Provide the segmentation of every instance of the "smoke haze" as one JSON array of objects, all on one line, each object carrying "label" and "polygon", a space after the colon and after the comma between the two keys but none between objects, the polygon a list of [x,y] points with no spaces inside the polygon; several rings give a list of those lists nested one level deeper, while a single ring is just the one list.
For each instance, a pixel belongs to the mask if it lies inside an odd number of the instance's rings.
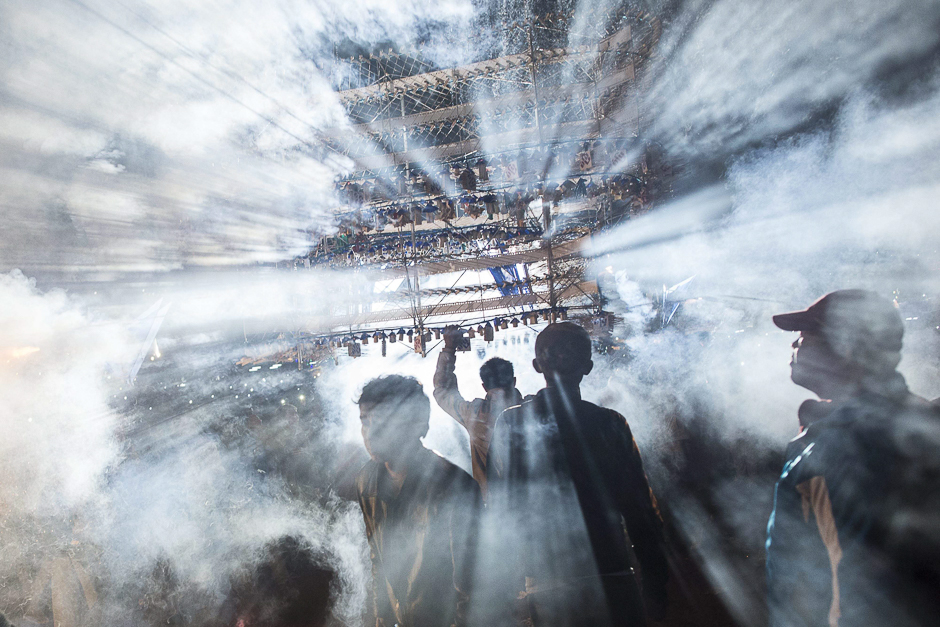
[{"label": "smoke haze", "polygon": [[[328,58],[339,43],[368,53],[377,44],[420,50],[443,68],[476,58],[475,4],[366,2],[184,3],[13,0],[0,6],[0,205],[0,431],[0,571],[6,573],[0,611],[25,615],[28,587],[72,534],[100,551],[95,567],[112,589],[104,624],[128,624],[155,562],[166,562],[189,594],[176,610],[196,625],[195,607],[223,608],[232,578],[259,560],[264,545],[288,535],[304,539],[340,576],[336,615],[347,624],[359,624],[369,571],[359,507],[340,498],[342,465],[364,457],[355,399],[366,380],[390,372],[415,375],[430,395],[436,350],[423,360],[403,344],[390,345],[384,359],[370,343],[359,360],[340,355],[308,371],[234,368],[249,343],[271,347],[330,311],[326,301],[355,303],[371,277],[338,271],[272,268],[307,251],[316,235],[332,232],[332,182],[351,165],[319,144],[319,131],[349,123],[332,92]],[[627,417],[676,528],[695,546],[706,574],[744,625],[760,618],[759,553],[772,489],[766,470],[797,430],[796,409],[810,394],[789,382],[790,335],[773,327],[770,315],[804,307],[828,290],[860,286],[897,300],[907,328],[901,370],[915,394],[940,397],[940,284],[940,72],[940,6],[928,0],[772,3],[719,0],[646,7],[671,11],[657,54],[643,74],[646,137],[683,167],[676,198],[594,240],[595,273],[603,277],[625,348],[619,356],[600,356],[585,384],[585,399],[612,407]],[[459,355],[457,375],[464,397],[482,396],[477,368],[492,355],[512,360],[523,395],[543,385],[531,366],[535,332],[522,328],[498,333],[494,344]],[[714,462],[692,450],[696,439],[728,453],[703,505],[669,482],[684,466]],[[466,434],[432,403],[432,428],[424,443],[469,470]],[[125,380],[151,321],[137,318],[159,299],[171,307],[156,337],[163,358],[149,348],[137,384]],[[282,427],[279,401],[298,406],[301,420]],[[278,456],[286,449],[298,460],[293,467]],[[265,427],[253,432],[253,413]]]}]

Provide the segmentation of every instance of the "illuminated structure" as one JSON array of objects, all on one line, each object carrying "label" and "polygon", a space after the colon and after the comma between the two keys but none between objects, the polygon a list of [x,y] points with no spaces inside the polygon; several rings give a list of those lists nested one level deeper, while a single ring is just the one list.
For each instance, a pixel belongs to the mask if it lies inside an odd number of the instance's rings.
[{"label": "illuminated structure", "polygon": [[[571,308],[599,312],[602,302],[595,281],[585,280],[581,244],[598,227],[617,220],[609,176],[621,174],[638,150],[643,121],[638,103],[638,74],[660,35],[659,20],[647,14],[624,12],[581,19],[588,26],[578,27],[567,14],[504,25],[504,54],[455,68],[439,69],[415,56],[394,51],[337,60],[331,75],[351,124],[328,131],[326,142],[354,165],[338,184],[340,236],[325,238],[304,263],[353,266],[374,274],[377,281],[404,277],[404,288],[318,322],[307,331],[321,337],[343,332],[346,342],[388,333],[407,319],[419,338],[426,335],[426,322],[474,324],[484,310],[508,319],[535,312],[552,321]],[[493,282],[428,288],[426,279],[439,274],[491,271]]]}]

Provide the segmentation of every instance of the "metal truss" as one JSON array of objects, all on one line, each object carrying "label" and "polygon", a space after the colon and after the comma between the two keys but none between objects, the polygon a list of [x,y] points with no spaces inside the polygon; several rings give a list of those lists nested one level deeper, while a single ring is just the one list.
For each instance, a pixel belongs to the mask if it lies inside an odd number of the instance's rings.
[{"label": "metal truss", "polygon": [[[450,317],[486,311],[505,310],[527,307],[547,308],[547,302],[543,295],[533,293],[527,294],[504,296],[485,299],[471,299],[458,302],[423,306],[416,311],[397,308],[375,312],[364,313],[348,316],[337,316],[327,320],[316,320],[311,326],[311,331],[315,332],[323,328],[356,328],[358,333],[366,326],[395,321],[418,320],[422,322],[437,317]],[[596,282],[590,281],[571,286],[556,296],[559,307],[570,302],[583,302],[585,296],[598,293]]]},{"label": "metal truss", "polygon": [[[587,17],[574,22],[572,14],[537,17],[525,23],[503,23],[503,49],[497,56],[454,68],[438,69],[414,54],[392,51],[337,62],[332,78],[349,124],[325,131],[327,145],[350,158],[355,168],[345,181],[370,183],[354,189],[375,189],[375,194],[361,200],[369,211],[388,211],[390,206],[407,207],[455,195],[449,162],[458,162],[466,169],[480,157],[490,162],[504,156],[517,173],[498,183],[481,178],[478,186],[455,191],[458,196],[469,189],[496,191],[500,184],[536,186],[556,161],[566,177],[572,155],[585,151],[577,146],[598,138],[633,138],[639,134],[640,114],[635,93],[637,71],[648,58],[662,31],[656,17],[623,9]],[[590,237],[580,228],[539,240],[541,245],[508,254],[498,245],[451,256],[426,244],[429,233],[411,224],[408,232],[368,234],[365,246],[391,246],[385,262],[395,267],[366,269],[377,279],[405,276],[407,293],[384,295],[391,308],[376,312],[363,311],[309,321],[318,329],[357,328],[410,319],[421,334],[428,318],[453,318],[484,311],[539,307],[554,314],[568,306],[599,311],[601,299],[596,282],[584,280],[587,262],[579,253]],[[481,297],[496,284],[462,288],[421,290],[421,276],[472,270],[476,271],[524,263],[527,279],[509,287],[526,288],[526,293],[490,298]],[[546,218],[524,228],[537,236],[552,223],[546,207]],[[459,241],[465,235],[446,222],[441,236]],[[524,162],[536,161],[542,172],[532,171]],[[414,182],[418,174],[425,182],[420,192]],[[468,296],[455,302],[442,302],[451,296]],[[487,233],[483,237],[499,240],[499,234]],[[475,231],[493,227],[473,225]]]},{"label": "metal truss", "polygon": [[[568,46],[536,47],[455,68],[433,70],[415,57],[393,51],[346,62],[342,75],[351,78],[338,82],[343,86],[362,84],[337,92],[352,124],[328,132],[332,147],[353,159],[363,177],[394,166],[410,165],[419,170],[423,164],[479,153],[494,154],[493,147],[512,148],[535,146],[546,137],[555,142],[593,138],[624,128],[623,119],[605,128],[602,121],[613,109],[622,109],[624,97],[635,79],[636,64],[641,63],[659,34],[658,20],[642,14],[625,14],[618,20],[606,20],[613,30],[591,43],[570,43],[589,38],[589,34],[568,34]],[[564,15],[510,26],[528,28],[530,40],[535,29],[562,31],[569,24]]]}]

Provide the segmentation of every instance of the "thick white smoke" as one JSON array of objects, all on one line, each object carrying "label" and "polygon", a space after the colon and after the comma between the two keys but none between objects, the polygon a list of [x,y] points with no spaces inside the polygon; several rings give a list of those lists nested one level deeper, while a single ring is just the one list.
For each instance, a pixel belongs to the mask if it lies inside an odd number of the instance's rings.
[{"label": "thick white smoke", "polygon": [[0,167],[5,184],[0,192],[6,227],[0,237],[0,266],[84,276],[125,271],[162,271],[193,265],[241,264],[282,259],[303,253],[312,240],[308,233],[331,229],[330,200],[333,176],[349,163],[323,149],[318,138],[324,128],[344,125],[344,114],[331,90],[328,57],[343,39],[370,46],[381,40],[408,49],[420,40],[454,60],[460,49],[442,42],[463,36],[470,16],[468,2],[441,5],[283,1],[262,6],[237,0],[194,5],[184,2],[102,2],[98,0],[39,1],[7,3],[0,10],[0,37],[5,51],[0,69],[0,141],[4,146]]},{"label": "thick white smoke", "polygon": [[685,2],[664,33],[649,75],[648,92],[643,96],[655,114],[650,121],[655,135],[672,151],[697,160],[716,153],[725,154],[803,126],[823,110],[835,105],[873,79],[891,81],[898,69],[932,51],[938,42],[938,7],[930,0],[859,0],[849,8],[836,1],[797,0],[782,6],[768,0],[692,0]]},{"label": "thick white smoke", "polygon": [[[58,290],[43,292],[18,271],[0,277],[0,390],[2,398],[0,454],[0,519],[3,541],[0,556],[4,582],[0,610],[14,617],[36,616],[48,599],[49,574],[65,553],[95,578],[97,609],[104,624],[128,624],[154,589],[146,586],[156,564],[164,564],[190,597],[189,606],[177,598],[176,616],[194,621],[193,608],[220,616],[234,578],[249,570],[262,556],[262,547],[287,535],[303,540],[337,575],[334,612],[339,620],[357,621],[365,596],[364,534],[358,506],[339,500],[322,479],[333,462],[334,441],[318,433],[323,416],[304,410],[298,422],[285,422],[270,411],[287,392],[256,394],[255,410],[265,418],[259,426],[250,425],[251,391],[265,386],[263,376],[242,378],[231,373],[233,363],[249,349],[185,330],[206,327],[206,315],[229,327],[241,315],[254,331],[269,317],[284,325],[298,289],[316,282],[314,274],[279,283],[283,300],[272,296],[256,311],[231,311],[235,291],[245,298],[260,291],[258,284],[229,282],[215,292],[184,285],[168,292],[180,314],[162,333],[166,363],[158,361],[133,384],[125,378],[141,347],[140,320],[104,318],[91,313],[85,301]],[[208,341],[217,344],[211,357],[192,351]],[[271,376],[283,380],[303,380],[303,373],[290,372]],[[287,398],[303,407],[296,392]],[[145,346],[148,357],[159,349]],[[283,470],[289,452],[290,473]]]},{"label": "thick white smoke", "polygon": [[119,459],[112,434],[119,418],[108,405],[105,372],[109,364],[126,357],[123,339],[113,326],[94,319],[76,307],[62,290],[43,294],[20,272],[0,275],[0,393],[3,399],[0,423],[4,436],[0,442],[0,503],[4,511],[32,512],[41,515],[66,512],[96,498],[104,472]]},{"label": "thick white smoke", "polygon": [[[306,251],[311,233],[329,229],[331,178],[347,164],[315,150],[318,129],[345,123],[322,62],[334,43],[386,41],[404,50],[418,42],[444,66],[474,56],[470,3],[208,3],[13,2],[0,6],[0,178],[4,221],[0,241],[0,473],[0,504],[5,516],[66,519],[80,511],[88,538],[104,547],[113,589],[138,578],[155,560],[166,559],[186,582],[220,602],[228,577],[270,540],[291,533],[327,550],[346,583],[340,615],[354,625],[366,582],[361,520],[354,504],[301,505],[277,479],[261,480],[247,450],[227,446],[211,427],[221,421],[244,422],[247,406],[217,400],[135,436],[133,447],[123,448],[122,368],[141,347],[127,325],[160,296],[173,305],[158,340],[166,350],[211,344],[233,335],[300,330],[341,294],[352,303],[359,293],[349,275],[293,273],[289,278],[245,267]],[[585,383],[585,397],[626,415],[653,470],[662,477],[698,419],[733,457],[747,446],[777,452],[796,431],[796,407],[810,394],[788,382],[789,335],[771,326],[769,315],[805,306],[830,289],[861,286],[898,299],[908,327],[901,369],[915,393],[940,396],[936,308],[940,231],[940,92],[929,54],[938,43],[938,7],[928,0],[770,3],[723,0],[686,3],[666,26],[656,58],[643,75],[648,135],[691,169],[718,159],[725,176],[597,240],[598,271],[610,266],[616,285],[630,359],[610,366],[603,357]],[[674,501],[670,508],[701,550],[706,569],[745,622],[755,614],[759,588],[715,540],[715,516],[750,547],[759,546],[770,487],[744,479],[719,483],[717,516],[691,501]],[[313,410],[328,426],[303,454],[313,468],[334,451],[362,451],[355,397],[365,380],[389,372],[417,375],[430,396],[436,352],[424,360],[397,343],[383,359],[371,343],[360,360],[344,357],[318,381],[325,405]],[[458,356],[459,383],[467,399],[482,395],[477,369],[491,355],[512,360],[523,394],[534,393],[543,383],[532,369],[533,331],[502,331],[493,345]],[[469,468],[465,436],[434,404],[427,445]],[[35,536],[5,532],[0,564],[6,573],[46,558]],[[76,296],[30,283],[15,267],[102,282]],[[124,282],[123,271],[165,271],[224,264],[243,266],[233,273],[168,273]],[[662,328],[662,289],[694,276],[691,282],[665,298],[676,315]],[[228,344],[216,356],[188,364],[189,369],[243,356]],[[197,400],[218,393],[209,380],[189,388]],[[923,56],[922,72],[906,67]],[[180,383],[176,368],[163,378]]]}]

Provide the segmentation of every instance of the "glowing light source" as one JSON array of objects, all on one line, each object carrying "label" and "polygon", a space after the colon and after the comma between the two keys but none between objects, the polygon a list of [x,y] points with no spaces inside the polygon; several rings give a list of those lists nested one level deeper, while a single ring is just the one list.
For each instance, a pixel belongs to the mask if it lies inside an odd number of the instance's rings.
[{"label": "glowing light source", "polygon": [[0,356],[16,359],[30,355],[40,351],[39,347],[27,346],[21,347],[13,347],[5,349],[0,349]]}]

